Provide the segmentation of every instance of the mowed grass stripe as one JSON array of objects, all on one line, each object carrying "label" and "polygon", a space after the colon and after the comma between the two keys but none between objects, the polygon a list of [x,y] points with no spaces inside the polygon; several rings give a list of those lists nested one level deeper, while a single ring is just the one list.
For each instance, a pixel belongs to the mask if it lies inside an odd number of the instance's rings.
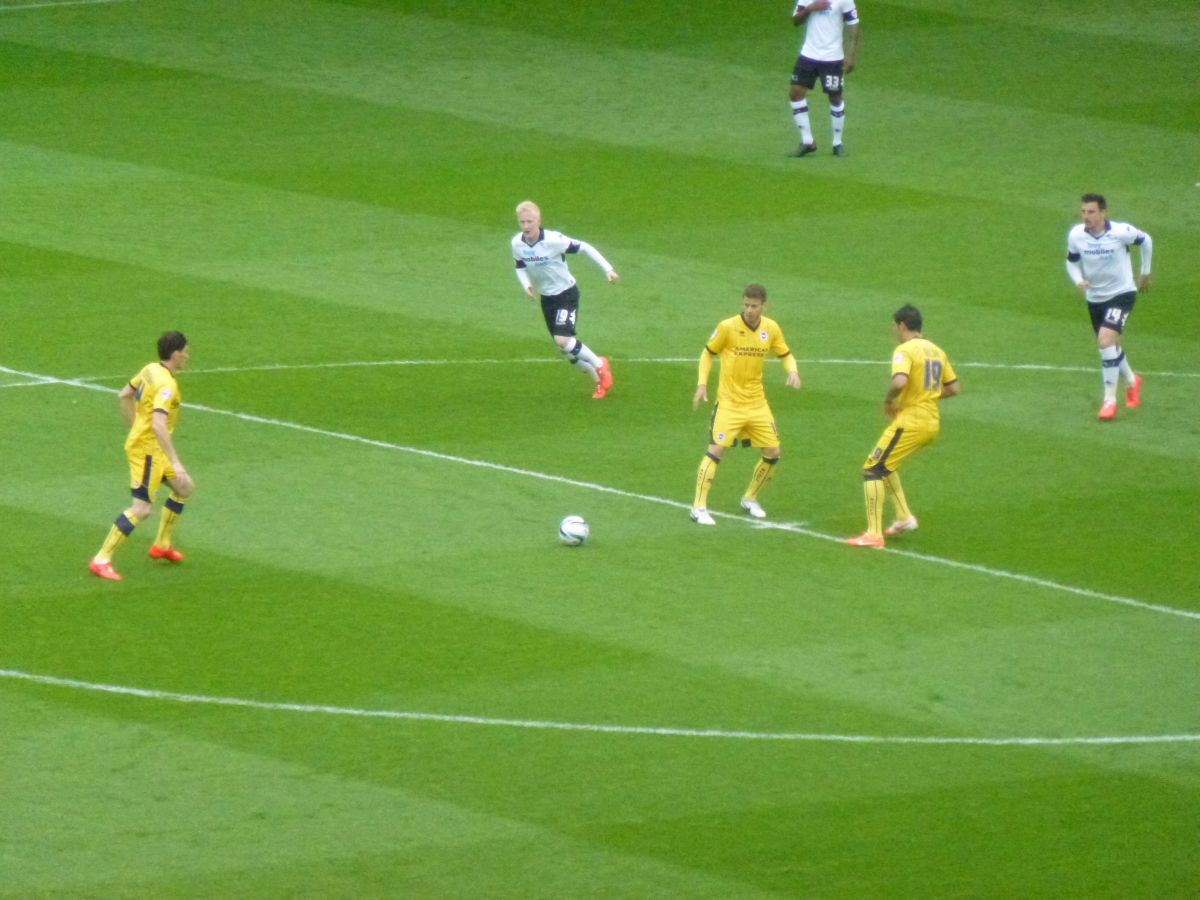
[{"label": "mowed grass stripe", "polygon": [[[439,452],[291,422],[198,404],[189,404],[189,409],[230,417],[249,422],[283,428],[444,461],[554,482],[681,509],[689,509],[689,504],[660,497],[627,491],[603,485],[481,460],[471,459]],[[1039,587],[1136,608],[1200,621],[1200,611],[1192,611],[1104,593],[1035,577],[974,564],[889,547],[877,552],[896,555],[939,565],[947,565],[984,575],[1013,580]],[[769,530],[783,530],[826,541],[841,542],[840,538],[788,523],[756,523],[741,516],[714,511],[715,516]],[[0,366],[0,371],[62,385],[113,394],[111,389],[90,383],[17,371]]]},{"label": "mowed grass stripe", "polygon": [[[190,15],[187,28],[169,50],[131,38],[126,27],[90,28],[82,34],[11,33],[11,37],[66,51],[83,50],[153,66],[325,94],[471,123],[473,128],[525,133],[525,151],[538,154],[540,142],[528,133],[669,153],[673,157],[711,157],[728,164],[767,167],[794,176],[797,163],[781,158],[794,136],[784,97],[787,72],[794,54],[794,35],[784,27],[758,54],[778,55],[779,67],[718,64],[673,52],[588,52],[593,45],[463,22],[315,4],[261,4],[246,8],[215,8],[198,20]],[[1078,94],[1087,87],[1072,83],[1071,101],[1037,113],[996,102],[1018,103],[1030,93],[1023,88],[1000,92],[990,77],[978,86],[978,98],[958,101],[912,89],[899,93],[864,82],[856,85],[854,126],[868,145],[892,142],[891,154],[861,159],[852,167],[808,166],[804,179],[865,182],[970,199],[995,198],[997,185],[977,179],[975,146],[987,142],[1003,165],[1006,201],[1055,209],[1064,173],[1054,183],[1040,180],[1045,167],[1037,164],[1051,148],[1071,148],[1098,123],[1077,110],[1108,107],[1102,94],[1091,105]],[[1115,133],[1113,152],[1070,173],[1105,180],[1122,175],[1116,160],[1150,145],[1166,146],[1167,158],[1182,166],[1191,154],[1188,137],[1163,128],[1127,125]],[[542,101],[531,105],[467,79],[462,70],[512,72],[541,85]],[[1046,58],[1045,47],[1028,43],[1027,29],[1013,30],[1014,47],[1027,47],[1032,67]],[[252,25],[269,20],[280,41],[265,55]],[[445,141],[447,148],[471,147],[494,158],[504,153],[479,133],[476,142]],[[694,90],[697,64],[726,89],[718,92]],[[972,142],[959,141],[964,125],[987,131]],[[450,48],[471,46],[471,59],[456,61]],[[1151,183],[1171,166],[1144,173],[1137,185]],[[942,161],[914,181],[924,159]],[[963,168],[949,165],[956,153],[971,154]],[[909,156],[902,168],[892,164],[896,152]],[[566,67],[576,75],[566,82],[555,75]],[[1038,141],[1027,139],[1035,116]],[[586,103],[579,95],[582,84],[589,85]],[[931,144],[939,148],[938,155],[923,152]],[[629,95],[640,100],[630,109]]]},{"label": "mowed grass stripe", "polygon": [[[497,209],[492,229],[431,215],[402,214],[368,205],[263,188],[8,144],[14,166],[25,173],[2,193],[8,203],[22,212],[0,224],[0,234],[12,241],[196,278],[280,291],[321,301],[442,321],[445,305],[424,302],[445,287],[446,272],[439,266],[447,233],[454,233],[458,264],[453,275],[454,290],[467,306],[455,306],[459,330],[477,327],[534,341],[542,325],[517,288],[504,254],[509,218]],[[674,241],[656,242],[652,246],[679,248],[680,257],[638,251],[624,234],[616,238],[590,234],[621,266],[627,278],[617,287],[605,285],[588,268],[580,268],[591,329],[630,331],[624,353],[641,355],[667,346],[690,350],[704,338],[711,322],[729,313],[730,297],[745,280],[765,280],[785,304],[776,315],[787,324],[796,305],[822,347],[835,352],[862,351],[862,324],[844,312],[867,303],[882,316],[902,302],[918,302],[938,325],[938,336],[956,357],[1009,354],[1013,343],[1005,337],[1014,327],[1027,336],[1018,346],[1022,358],[1045,356],[1061,344],[1060,329],[1044,326],[1068,317],[1077,336],[1081,313],[1073,307],[1058,265],[1043,275],[1065,293],[1051,304],[1036,294],[973,310],[970,321],[954,311],[950,297],[938,301],[909,292],[916,286],[889,267],[869,277],[879,290],[863,289],[864,269],[831,267],[823,278],[790,270],[770,242],[762,248],[763,268],[731,273],[720,261]],[[1140,335],[1139,352],[1183,367],[1196,356],[1168,319],[1159,334]],[[653,322],[623,321],[642,304],[653,305]],[[1153,310],[1138,319],[1153,328],[1160,311]],[[799,350],[809,335],[807,330],[792,340]],[[172,228],[157,228],[158,221],[169,215]],[[945,286],[945,276],[938,274],[930,281]],[[323,222],[326,228],[305,227],[306,222]]]}]

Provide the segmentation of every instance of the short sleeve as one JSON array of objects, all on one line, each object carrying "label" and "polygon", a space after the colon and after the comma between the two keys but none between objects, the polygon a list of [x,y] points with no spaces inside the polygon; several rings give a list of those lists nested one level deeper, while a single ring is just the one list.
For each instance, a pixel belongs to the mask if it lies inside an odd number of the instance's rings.
[{"label": "short sleeve", "polygon": [[726,345],[728,341],[728,333],[724,320],[717,325],[706,343],[706,348],[715,355],[719,355]]},{"label": "short sleeve", "polygon": [[941,379],[943,384],[949,383],[957,380],[956,374],[950,361],[948,356],[946,356],[943,361],[942,372],[942,377]]}]

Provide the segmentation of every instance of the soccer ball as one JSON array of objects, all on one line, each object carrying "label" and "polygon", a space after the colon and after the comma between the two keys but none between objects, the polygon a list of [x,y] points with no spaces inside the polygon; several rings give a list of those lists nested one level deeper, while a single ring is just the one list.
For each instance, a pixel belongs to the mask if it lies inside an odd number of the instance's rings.
[{"label": "soccer ball", "polygon": [[562,520],[559,527],[559,539],[568,546],[578,546],[583,544],[589,535],[589,527],[582,517],[575,515],[569,515]]}]

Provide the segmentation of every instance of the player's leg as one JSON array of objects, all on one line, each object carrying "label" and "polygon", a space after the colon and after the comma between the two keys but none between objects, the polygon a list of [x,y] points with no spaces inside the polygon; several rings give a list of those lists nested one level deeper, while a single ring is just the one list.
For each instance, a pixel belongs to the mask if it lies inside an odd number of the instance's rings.
[{"label": "player's leg", "polygon": [[844,77],[843,70],[843,63],[840,61],[828,66],[822,74],[822,86],[829,99],[830,107],[832,138],[832,153],[837,156],[844,156],[846,152],[843,143],[843,134],[845,122],[845,106],[843,96]]},{"label": "player's leg", "polygon": [[815,85],[817,74],[812,62],[798,57],[791,78],[789,98],[793,119],[800,133],[800,147],[790,155],[796,157],[808,155],[816,150],[814,142],[806,93]]},{"label": "player's leg", "polygon": [[693,502],[690,515],[693,520],[702,525],[713,525],[716,523],[706,509],[709,491],[716,476],[718,466],[726,448],[735,442],[737,434],[737,424],[732,411],[723,410],[719,402],[714,406],[710,422],[709,446],[697,469]]},{"label": "player's leg", "polygon": [[900,463],[910,455],[936,438],[938,431],[908,426],[900,428],[874,468],[894,506],[896,517],[884,531],[886,537],[917,530],[918,522],[908,505],[898,471]]},{"label": "player's leg", "polygon": [[1097,338],[1101,367],[1103,390],[1103,402],[1099,415],[1102,420],[1112,419],[1115,415],[1116,399],[1121,360],[1121,351],[1118,342],[1119,334],[1109,328],[1102,326],[1098,331]]},{"label": "player's leg", "polygon": [[918,521],[907,504],[906,499],[898,472],[892,470],[883,479],[887,492],[891,499],[895,510],[895,519],[885,530],[886,536],[893,536],[904,532],[917,530]]},{"label": "player's leg", "polygon": [[89,569],[95,575],[110,580],[122,580],[110,563],[118,549],[141,521],[153,511],[150,499],[153,495],[152,490],[157,487],[157,482],[153,481],[155,465],[154,457],[150,455],[130,456],[131,486],[132,504],[117,517],[98,551],[89,563]]},{"label": "player's leg", "polygon": [[542,297],[543,312],[547,327],[560,351],[568,362],[576,366],[588,376],[596,386],[593,397],[598,399],[603,397],[612,384],[612,378],[606,360],[593,352],[576,336],[576,324],[578,312],[579,294],[577,286],[573,286],[555,297]]},{"label": "player's leg", "polygon": [[757,463],[751,477],[750,482],[740,502],[741,507],[754,517],[761,519],[766,518],[766,514],[758,501],[759,493],[775,472],[781,453],[777,429],[770,411],[766,408],[750,424],[744,433],[749,436],[753,445],[761,448],[761,458]]},{"label": "player's leg", "polygon": [[1119,333],[1116,343],[1120,352],[1118,358],[1120,380],[1125,382],[1127,386],[1125,394],[1125,404],[1127,408],[1137,408],[1140,404],[1140,390],[1142,378],[1134,372],[1124,350],[1123,332],[1136,300],[1136,292],[1131,292],[1114,299],[1114,303],[1120,304],[1122,311],[1121,317],[1115,323],[1115,328]]},{"label": "player's leg", "polygon": [[867,530],[861,535],[847,539],[846,543],[852,546],[871,547],[879,548],[884,546],[883,514],[887,493],[887,489],[884,479],[895,470],[889,460],[903,436],[905,430],[893,424],[886,429],[865,462],[862,472],[864,496],[867,524]]},{"label": "player's leg", "polygon": [[175,563],[181,562],[184,555],[173,547],[173,532],[178,519],[184,511],[186,501],[192,493],[193,485],[190,478],[177,476],[173,470],[168,470],[165,475],[165,479],[171,488],[171,493],[165,503],[160,515],[159,528],[154,542],[149,551],[150,558],[165,559]]},{"label": "player's leg", "polygon": [[1122,368],[1121,332],[1132,305],[1131,301],[1127,303],[1120,302],[1130,295],[1124,295],[1104,303],[1089,304],[1089,310],[1100,356],[1103,392],[1103,399],[1098,418],[1104,422],[1115,418],[1117,387]]}]

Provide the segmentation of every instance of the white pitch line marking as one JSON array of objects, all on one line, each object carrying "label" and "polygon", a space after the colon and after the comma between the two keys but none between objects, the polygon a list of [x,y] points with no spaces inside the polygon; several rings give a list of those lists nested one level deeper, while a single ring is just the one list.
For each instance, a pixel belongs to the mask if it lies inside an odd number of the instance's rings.
[{"label": "white pitch line marking", "polygon": [[[237,367],[190,368],[187,375],[223,374],[345,368],[422,367],[480,365],[561,364],[561,359],[554,357],[506,359],[477,358],[473,359],[426,359],[349,361],[320,363],[272,364]],[[956,368],[1000,369],[1004,370],[1094,374],[1095,367],[1060,366],[1044,364],[1014,364],[979,362],[955,363]],[[828,358],[797,359],[801,365],[839,365],[887,367],[889,361]],[[660,358],[630,358],[613,360],[621,364],[695,364],[698,357],[664,357]],[[1141,374],[1153,377],[1186,378],[1200,378],[1200,372],[1145,371]],[[105,381],[129,377],[125,375],[95,375],[70,379],[77,382]]]},{"label": "white pitch line marking", "polygon": [[41,9],[70,6],[79,6],[109,4],[120,2],[132,2],[132,0],[48,0],[48,2],[27,3],[16,5],[0,5],[0,12],[35,9]]},{"label": "white pitch line marking", "polygon": [[0,668],[0,677],[44,685],[163,701],[253,709],[257,710],[482,726],[611,734],[761,741],[917,745],[1040,746],[1129,745],[1200,742],[1200,734],[1057,737],[994,737],[899,736],[796,732],[762,732],[738,730],[609,725],[602,724],[513,719],[394,710],[364,709],[350,707],[257,701],[240,698],[198,695],[89,682]]},{"label": "white pitch line marking", "polygon": [[[516,475],[685,510],[690,509],[690,504],[669,499],[512,466],[458,456],[261,416],[197,404],[188,404],[187,408],[246,421],[413,455]],[[872,554],[889,554],[1017,582],[1129,607],[1200,621],[1200,612],[1162,605],[1097,591],[1047,579],[908,550],[887,547],[880,550],[871,550]],[[793,524],[764,522],[738,515],[709,510],[714,517],[795,533],[823,541],[842,544],[843,538]],[[113,389],[73,379],[60,379],[0,366],[0,372],[21,377],[111,394]]]}]

